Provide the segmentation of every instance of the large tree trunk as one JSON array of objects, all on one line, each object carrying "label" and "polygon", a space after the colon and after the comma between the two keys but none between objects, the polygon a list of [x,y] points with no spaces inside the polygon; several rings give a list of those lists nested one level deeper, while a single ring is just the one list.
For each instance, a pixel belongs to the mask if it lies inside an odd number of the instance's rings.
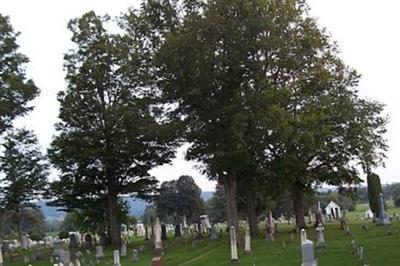
[{"label": "large tree trunk", "polygon": [[257,218],[256,209],[255,198],[253,188],[253,186],[249,184],[246,188],[246,201],[247,213],[249,225],[250,232],[252,236],[254,236],[258,235],[259,231]]},{"label": "large tree trunk", "polygon": [[108,195],[108,212],[110,228],[111,243],[114,247],[118,247],[122,244],[121,243],[120,222],[118,216],[118,200],[117,196],[110,194],[112,195]]},{"label": "large tree trunk", "polygon": [[296,226],[299,230],[300,229],[306,228],[306,224],[304,216],[305,211],[304,192],[302,189],[296,188],[295,189],[293,195],[293,204],[296,222]]},{"label": "large tree trunk", "polygon": [[227,215],[228,225],[229,227],[234,226],[235,228],[236,233],[238,233],[239,228],[238,223],[238,218],[237,203],[236,199],[237,189],[237,183],[236,176],[234,173],[230,173],[225,177],[224,182],[225,191],[227,202]]}]

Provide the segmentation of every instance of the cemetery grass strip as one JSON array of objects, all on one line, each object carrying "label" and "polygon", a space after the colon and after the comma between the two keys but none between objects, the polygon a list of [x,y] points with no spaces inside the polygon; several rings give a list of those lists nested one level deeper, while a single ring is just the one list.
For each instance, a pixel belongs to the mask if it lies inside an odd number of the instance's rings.
[{"label": "cemetery grass strip", "polygon": [[213,250],[209,250],[208,252],[204,253],[201,255],[195,257],[183,263],[176,265],[178,266],[191,265],[189,264],[200,259],[206,256],[206,255],[210,255],[211,253],[215,252],[215,249],[211,249]]}]

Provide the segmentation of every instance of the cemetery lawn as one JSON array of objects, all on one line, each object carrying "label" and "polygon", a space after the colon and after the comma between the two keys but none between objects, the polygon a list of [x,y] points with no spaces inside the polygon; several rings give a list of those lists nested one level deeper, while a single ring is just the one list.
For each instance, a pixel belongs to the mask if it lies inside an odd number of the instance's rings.
[{"label": "cemetery lawn", "polygon": [[[351,235],[346,235],[339,227],[338,223],[329,224],[325,226],[325,236],[327,243],[327,247],[321,251],[316,250],[316,255],[319,265],[328,266],[350,266],[367,264],[373,266],[388,266],[399,265],[400,257],[400,232],[399,234],[400,225],[397,221],[391,227],[382,227],[368,222],[368,232],[362,228],[363,222],[349,224]],[[252,246],[253,256],[244,255],[243,244],[239,246],[239,265],[260,266],[298,266],[301,262],[300,244],[299,235],[294,234],[294,242],[290,242],[291,227],[287,225],[279,225],[279,232],[274,242],[267,242],[262,235],[252,240]],[[164,243],[165,249],[165,261],[167,266],[179,266],[188,265],[193,266],[216,265],[230,265],[229,258],[228,234],[213,243],[206,237],[195,244],[185,244],[182,237],[175,239],[171,237]],[[130,265],[151,265],[151,259],[154,254],[148,241],[137,239],[128,249],[128,257],[121,259],[121,264],[125,266]],[[94,264],[94,250],[81,261],[82,266],[95,265],[109,266],[113,264],[112,259],[112,249],[105,249],[106,256],[100,264]],[[133,248],[137,248],[143,244],[146,250],[140,254],[140,261],[134,263],[130,261]],[[356,256],[351,242],[354,238],[357,245],[364,247],[364,260],[359,260]],[[24,266],[23,257],[21,253],[17,261],[5,261],[5,266]],[[31,262],[32,266],[53,266],[48,259],[40,262]],[[308,238],[316,242],[315,228],[306,230]]]}]

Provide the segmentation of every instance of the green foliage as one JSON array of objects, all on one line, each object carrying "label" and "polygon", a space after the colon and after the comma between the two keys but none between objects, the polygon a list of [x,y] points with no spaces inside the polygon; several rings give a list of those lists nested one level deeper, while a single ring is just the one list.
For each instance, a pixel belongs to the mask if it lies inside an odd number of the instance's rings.
[{"label": "green foliage", "polygon": [[380,202],[379,204],[380,199],[380,195],[382,192],[382,188],[379,176],[377,174],[373,173],[369,173],[367,176],[368,189],[368,193],[369,203],[371,210],[376,216],[379,214],[379,210]]},{"label": "green foliage", "polygon": [[0,188],[0,207],[7,220],[13,222],[13,228],[19,235],[24,232],[28,232],[34,229],[33,233],[43,234],[45,224],[43,214],[33,209],[34,205],[30,201],[37,199],[42,195],[46,188],[48,171],[48,165],[46,159],[41,153],[36,136],[30,130],[21,129],[9,133],[6,137],[3,145],[4,151],[0,158],[0,182],[2,185]]},{"label": "green foliage", "polygon": [[119,238],[119,227],[117,199],[122,195],[133,195],[145,198],[153,193],[157,180],[147,172],[157,165],[169,162],[174,155],[175,131],[168,122],[156,120],[157,111],[151,96],[144,88],[144,77],[138,74],[140,70],[137,59],[137,51],[119,35],[109,33],[106,29],[108,18],[96,16],[92,11],[78,19],[72,20],[68,26],[73,35],[72,40],[76,46],[65,57],[67,89],[59,93],[58,97],[61,107],[59,116],[61,121],[55,126],[59,134],[52,143],[49,153],[52,162],[61,173],[60,180],[53,183],[52,188],[55,198],[54,204],[65,207],[69,210],[86,210],[90,212],[98,206],[102,207],[107,204],[106,218],[111,229],[114,245]]},{"label": "green foliage", "polygon": [[20,237],[19,233],[26,233],[33,237],[40,238],[39,241],[44,237],[45,233],[45,218],[41,210],[34,205],[24,207],[18,212],[11,210],[3,210],[0,215],[0,236],[4,238],[11,238]]},{"label": "green foliage", "polygon": [[0,14],[0,134],[4,132],[7,129],[12,127],[12,121],[17,117],[23,115],[34,108],[30,106],[29,107],[28,102],[35,98],[39,93],[39,89],[37,88],[32,80],[26,78],[25,71],[25,66],[29,61],[26,56],[18,52],[18,45],[16,42],[17,36],[20,34],[13,30],[8,18]]},{"label": "green foliage", "polygon": [[155,202],[158,216],[165,220],[169,217],[172,217],[173,222],[176,223],[182,222],[182,217],[186,216],[188,222],[197,222],[200,215],[204,214],[204,202],[201,196],[201,189],[197,186],[192,177],[188,176],[182,176],[175,180],[161,183],[160,193]]},{"label": "green foliage", "polygon": [[48,169],[48,165],[46,159],[41,153],[37,138],[31,130],[21,129],[12,132],[6,136],[3,146],[4,152],[0,157],[0,181],[2,185],[0,188],[0,207],[5,209],[18,211],[22,209],[24,205],[37,198],[44,192],[47,181]]},{"label": "green foliage", "polygon": [[206,207],[207,213],[212,221],[216,223],[221,222],[226,222],[227,212],[226,199],[223,185],[219,184],[216,185],[216,190],[213,196],[206,203]]}]

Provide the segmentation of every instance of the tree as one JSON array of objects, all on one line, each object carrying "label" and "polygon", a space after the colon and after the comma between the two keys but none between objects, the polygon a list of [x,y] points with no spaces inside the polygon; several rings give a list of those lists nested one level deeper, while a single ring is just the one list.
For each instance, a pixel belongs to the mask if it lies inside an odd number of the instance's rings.
[{"label": "tree", "polygon": [[226,199],[223,185],[217,184],[216,186],[216,190],[212,198],[211,198],[206,202],[206,206],[207,212],[213,222],[218,223],[222,223],[226,221],[227,214]]},{"label": "tree", "polygon": [[377,216],[379,215],[380,203],[380,195],[382,192],[382,188],[379,176],[377,174],[373,173],[369,173],[367,176],[368,192],[369,205],[370,207],[372,212]]},{"label": "tree", "polygon": [[204,202],[201,196],[201,189],[196,184],[191,176],[184,175],[175,180],[161,183],[160,193],[155,203],[157,210],[157,214],[164,220],[171,216],[173,221],[177,225],[182,221],[182,217],[185,215],[189,222],[199,222],[199,216],[204,213]]},{"label": "tree", "polygon": [[24,114],[33,109],[33,107],[29,106],[28,102],[35,98],[39,93],[39,89],[37,88],[32,80],[26,78],[25,70],[25,66],[29,61],[26,56],[18,52],[18,44],[15,42],[19,34],[13,30],[8,18],[0,14],[0,134],[12,126],[12,122],[15,118]]},{"label": "tree", "polygon": [[157,181],[147,172],[154,167],[169,162],[174,155],[175,129],[168,122],[157,118],[157,109],[148,95],[140,71],[140,62],[135,50],[121,36],[107,32],[105,25],[109,19],[108,17],[99,17],[92,11],[78,19],[72,20],[68,26],[73,35],[72,40],[76,46],[65,57],[67,89],[59,93],[58,97],[61,107],[59,116],[61,121],[55,126],[59,134],[53,141],[49,153],[52,162],[61,172],[60,180],[52,184],[54,204],[65,208],[70,211],[77,210],[89,210],[97,206],[107,205],[106,217],[112,245],[120,245],[120,226],[118,198],[122,195],[133,195],[144,198],[152,194]]},{"label": "tree", "polygon": [[45,217],[41,209],[34,205],[28,207],[24,207],[18,214],[13,210],[6,210],[0,213],[0,234],[3,239],[9,238],[20,237],[18,234],[19,231],[29,234],[30,238],[37,241],[42,240],[45,235]]},{"label": "tree", "polygon": [[4,153],[0,157],[0,181],[2,185],[0,188],[0,208],[5,212],[12,216],[17,226],[17,230],[19,237],[26,231],[23,225],[24,210],[28,207],[34,207],[31,201],[37,199],[42,195],[46,188],[48,171],[48,165],[46,159],[41,153],[37,138],[31,130],[21,129],[12,132],[6,136],[5,141],[3,145],[4,149]]},{"label": "tree", "polygon": [[[304,227],[305,197],[313,192],[314,188],[324,183],[341,186],[360,182],[356,164],[361,165],[364,171],[381,163],[387,146],[384,138],[386,118],[381,116],[382,104],[361,99],[356,90],[359,78],[357,72],[346,66],[338,56],[338,48],[308,14],[308,7],[304,0],[286,1],[242,1],[238,0],[206,1],[183,1],[183,6],[175,5],[176,1],[144,2],[141,12],[128,15],[127,24],[128,34],[133,34],[137,28],[142,34],[152,75],[153,87],[162,94],[162,100],[171,107],[165,115],[183,123],[185,127],[182,137],[191,144],[186,157],[203,163],[206,175],[224,184],[227,197],[228,225],[238,227],[237,193],[238,181],[261,177],[270,181],[265,184],[272,184],[279,189],[283,187],[290,187],[298,227]],[[137,22],[140,17],[141,23],[129,23],[129,18]],[[148,25],[148,27],[135,27],[134,25]]]}]

